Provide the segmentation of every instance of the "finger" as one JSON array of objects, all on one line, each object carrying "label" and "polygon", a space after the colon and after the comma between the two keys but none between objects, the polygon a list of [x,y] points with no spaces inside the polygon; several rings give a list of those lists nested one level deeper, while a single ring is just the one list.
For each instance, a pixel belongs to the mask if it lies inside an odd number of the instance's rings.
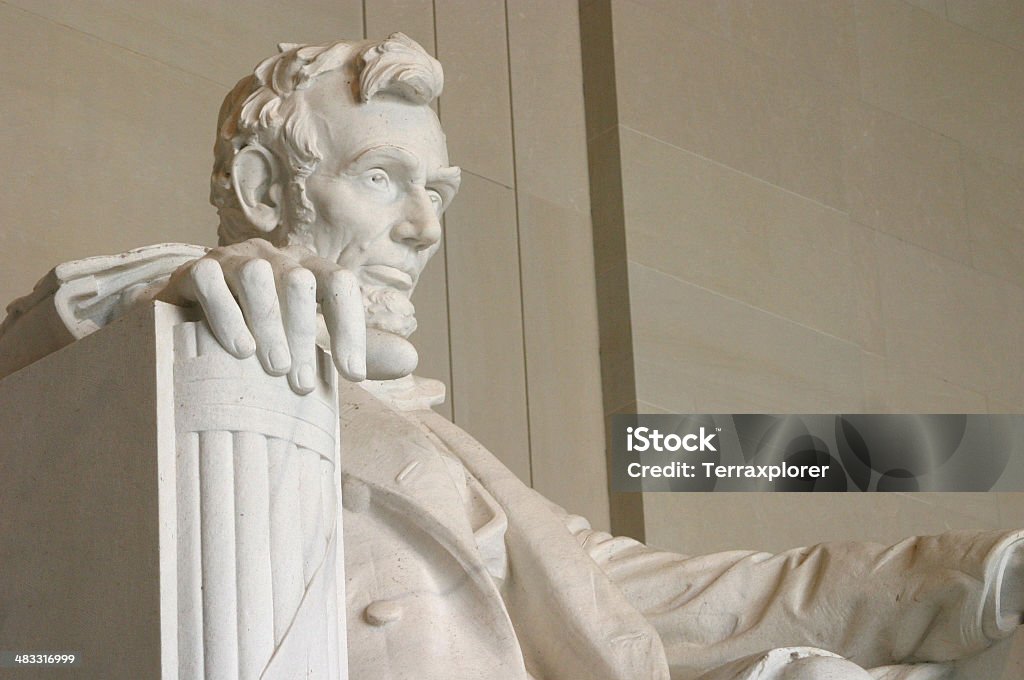
[{"label": "finger", "polygon": [[283,324],[273,267],[269,261],[261,258],[237,258],[221,262],[225,277],[238,298],[249,329],[255,339],[257,356],[265,371],[272,375],[283,375],[291,368],[291,356]]},{"label": "finger", "polygon": [[202,258],[192,265],[185,278],[185,290],[180,291],[187,297],[191,297],[201,305],[212,332],[223,347],[230,353],[239,358],[245,358],[253,354],[256,348],[254,338],[246,326],[243,315],[226,282],[221,265],[213,259]]},{"label": "finger", "polygon": [[192,268],[195,264],[194,260],[181,265],[173,272],[164,288],[158,292],[154,299],[180,306],[188,306],[197,302],[192,281]]},{"label": "finger", "polygon": [[291,357],[291,366],[287,376],[293,390],[301,394],[310,393],[315,387],[315,355],[316,311],[316,281],[312,272],[302,266],[297,265],[279,271],[278,286],[278,293],[280,300],[285,334]]},{"label": "finger", "polygon": [[340,268],[336,263],[309,254],[301,258],[302,264],[315,274],[317,281],[317,297],[330,338],[332,357],[338,371],[345,379],[355,382],[363,381],[367,375],[367,335],[364,304],[358,279],[351,271]]},{"label": "finger", "polygon": [[331,350],[335,365],[343,377],[351,381],[358,382],[366,379],[366,361],[367,335],[363,302],[358,280],[350,270],[335,269],[319,278],[318,287],[322,312],[331,338]]}]

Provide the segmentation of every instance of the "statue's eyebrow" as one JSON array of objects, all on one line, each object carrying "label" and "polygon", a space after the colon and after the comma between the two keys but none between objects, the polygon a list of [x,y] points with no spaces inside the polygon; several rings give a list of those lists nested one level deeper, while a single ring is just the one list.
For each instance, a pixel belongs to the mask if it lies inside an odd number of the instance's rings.
[{"label": "statue's eyebrow", "polygon": [[438,168],[428,179],[426,183],[429,188],[433,188],[441,193],[446,206],[453,199],[459,188],[461,181],[461,168],[456,166]]},{"label": "statue's eyebrow", "polygon": [[346,170],[347,174],[357,174],[373,168],[379,165],[399,165],[409,173],[411,177],[423,181],[425,173],[422,163],[417,156],[405,149],[391,145],[380,145],[364,150],[351,162]]}]

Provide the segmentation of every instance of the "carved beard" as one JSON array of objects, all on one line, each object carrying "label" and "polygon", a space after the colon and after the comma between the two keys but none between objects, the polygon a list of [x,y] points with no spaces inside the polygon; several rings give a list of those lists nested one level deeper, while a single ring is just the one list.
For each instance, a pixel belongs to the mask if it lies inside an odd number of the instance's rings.
[{"label": "carved beard", "polygon": [[364,286],[362,290],[368,328],[374,328],[406,338],[417,328],[414,305],[406,295],[392,288],[381,286]]}]

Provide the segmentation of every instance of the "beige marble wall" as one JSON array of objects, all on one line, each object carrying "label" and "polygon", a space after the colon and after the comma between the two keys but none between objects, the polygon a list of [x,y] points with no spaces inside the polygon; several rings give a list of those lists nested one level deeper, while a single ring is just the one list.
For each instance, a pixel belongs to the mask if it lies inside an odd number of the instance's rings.
[{"label": "beige marble wall", "polygon": [[[616,99],[611,124],[619,152],[621,193],[627,278],[636,409],[648,412],[1024,412],[1024,166],[1024,16],[1017,3],[910,3],[899,0],[708,0],[588,0],[582,7],[611,13]],[[891,540],[909,533],[1024,525],[1024,501],[1013,495],[894,495],[819,497],[647,494],[642,501],[647,541],[686,552],[742,547],[775,549],[832,538]]]},{"label": "beige marble wall", "polygon": [[442,59],[449,78],[437,108],[448,133],[452,160],[464,168],[463,191],[446,219],[446,246],[428,269],[417,295],[421,372],[450,384],[450,400],[443,410],[500,456],[516,473],[557,502],[607,528],[608,518],[592,252],[577,5],[573,1],[513,0],[302,0],[285,3],[211,3],[110,0],[74,4],[52,0],[11,0],[0,3],[0,76],[7,89],[0,106],[0,267],[0,301],[24,295],[41,275],[61,261],[169,240],[214,245],[216,217],[207,200],[214,123],[223,94],[279,41],[312,42],[404,31]]}]

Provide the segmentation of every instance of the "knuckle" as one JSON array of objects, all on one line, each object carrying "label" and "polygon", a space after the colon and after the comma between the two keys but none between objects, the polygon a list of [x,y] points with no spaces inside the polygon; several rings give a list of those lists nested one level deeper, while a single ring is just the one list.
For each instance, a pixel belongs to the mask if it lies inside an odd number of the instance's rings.
[{"label": "knuckle", "polygon": [[358,285],[357,279],[353,273],[347,270],[341,269],[336,269],[328,274],[326,283],[331,293],[336,294],[346,295],[352,292]]},{"label": "knuckle", "polygon": [[244,287],[263,285],[273,280],[273,271],[272,266],[267,260],[255,258],[245,262],[239,269],[238,276]]},{"label": "knuckle", "polygon": [[291,294],[300,294],[305,292],[314,290],[316,286],[315,275],[309,270],[301,267],[297,267],[286,272],[283,277],[285,287]]},{"label": "knuckle", "polygon": [[214,259],[204,257],[195,262],[190,270],[190,276],[194,284],[199,288],[207,286],[211,282],[217,277],[223,275],[220,264]]}]

